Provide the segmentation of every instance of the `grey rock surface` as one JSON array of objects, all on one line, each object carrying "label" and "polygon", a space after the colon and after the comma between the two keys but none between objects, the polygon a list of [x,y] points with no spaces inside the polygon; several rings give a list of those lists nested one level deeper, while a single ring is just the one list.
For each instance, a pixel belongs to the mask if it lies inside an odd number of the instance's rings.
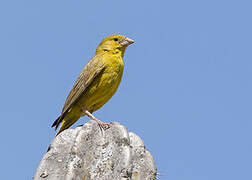
[{"label": "grey rock surface", "polygon": [[82,126],[74,129],[68,129],[59,134],[51,143],[49,151],[45,154],[40,163],[34,176],[34,180],[152,180],[156,179],[156,167],[152,156],[149,151],[147,151],[142,140],[135,134],[127,131],[125,127],[118,123],[114,123],[110,129],[102,130],[95,121],[91,120]]}]

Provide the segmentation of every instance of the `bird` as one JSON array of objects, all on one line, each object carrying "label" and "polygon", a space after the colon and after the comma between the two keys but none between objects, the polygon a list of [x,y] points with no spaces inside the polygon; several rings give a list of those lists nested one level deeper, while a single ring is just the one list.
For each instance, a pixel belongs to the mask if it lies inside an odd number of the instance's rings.
[{"label": "bird", "polygon": [[60,127],[56,135],[56,136],[66,129],[73,125],[79,118],[86,115],[90,118],[97,122],[101,128],[106,129],[110,127],[112,123],[107,123],[103,122],[94,116],[92,113],[101,108],[116,92],[121,81],[122,76],[124,67],[123,58],[126,48],[135,41],[123,35],[114,34],[116,35],[111,35],[103,39],[97,48],[94,57],[89,60],[80,73],[72,88],[67,97],[61,113],[59,117],[54,121],[51,127],[55,127],[55,131],[60,124]]}]

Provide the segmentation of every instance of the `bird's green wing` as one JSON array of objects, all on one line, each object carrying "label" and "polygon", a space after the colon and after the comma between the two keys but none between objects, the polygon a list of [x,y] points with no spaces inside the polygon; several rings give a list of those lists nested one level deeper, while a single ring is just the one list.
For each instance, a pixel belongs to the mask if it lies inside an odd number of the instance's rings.
[{"label": "bird's green wing", "polygon": [[101,57],[94,56],[89,62],[88,62],[82,70],[74,84],[73,87],[68,95],[61,113],[60,117],[53,123],[52,127],[56,125],[56,129],[64,117],[65,115],[71,107],[71,106],[75,104],[88,87],[94,80],[104,69],[105,68],[104,64],[101,60]]},{"label": "bird's green wing", "polygon": [[94,58],[90,60],[82,70],[79,76],[75,82],[72,89],[67,97],[66,101],[62,110],[62,114],[69,109],[84,92],[91,83],[97,76],[104,68],[104,64],[100,62],[98,57],[94,57]]},{"label": "bird's green wing", "polygon": [[67,98],[62,111],[62,114],[72,106],[76,101],[84,92],[91,83],[104,68],[104,64],[100,63],[96,58],[92,58],[88,63],[83,69],[80,74],[76,81]]}]

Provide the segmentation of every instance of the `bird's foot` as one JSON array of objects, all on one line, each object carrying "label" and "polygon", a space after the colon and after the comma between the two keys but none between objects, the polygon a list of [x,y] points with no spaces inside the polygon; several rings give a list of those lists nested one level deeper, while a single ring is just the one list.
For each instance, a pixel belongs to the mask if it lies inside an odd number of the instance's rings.
[{"label": "bird's foot", "polygon": [[96,121],[100,128],[105,130],[111,127],[112,124],[110,123],[105,123],[98,119],[94,116],[87,110],[84,108],[81,110],[92,119],[95,121]]},{"label": "bird's foot", "polygon": [[110,128],[112,124],[111,123],[107,123],[103,122],[100,120],[96,118],[94,119],[92,119],[96,121],[100,128],[104,129],[105,130]]}]

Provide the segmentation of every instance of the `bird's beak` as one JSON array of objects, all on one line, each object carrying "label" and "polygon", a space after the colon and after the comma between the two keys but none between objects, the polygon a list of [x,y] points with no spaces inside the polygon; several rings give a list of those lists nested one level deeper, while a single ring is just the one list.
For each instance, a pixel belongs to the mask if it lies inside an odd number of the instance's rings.
[{"label": "bird's beak", "polygon": [[127,38],[123,40],[120,44],[123,46],[127,46],[135,42],[133,41],[135,40],[129,39],[131,38]]}]

